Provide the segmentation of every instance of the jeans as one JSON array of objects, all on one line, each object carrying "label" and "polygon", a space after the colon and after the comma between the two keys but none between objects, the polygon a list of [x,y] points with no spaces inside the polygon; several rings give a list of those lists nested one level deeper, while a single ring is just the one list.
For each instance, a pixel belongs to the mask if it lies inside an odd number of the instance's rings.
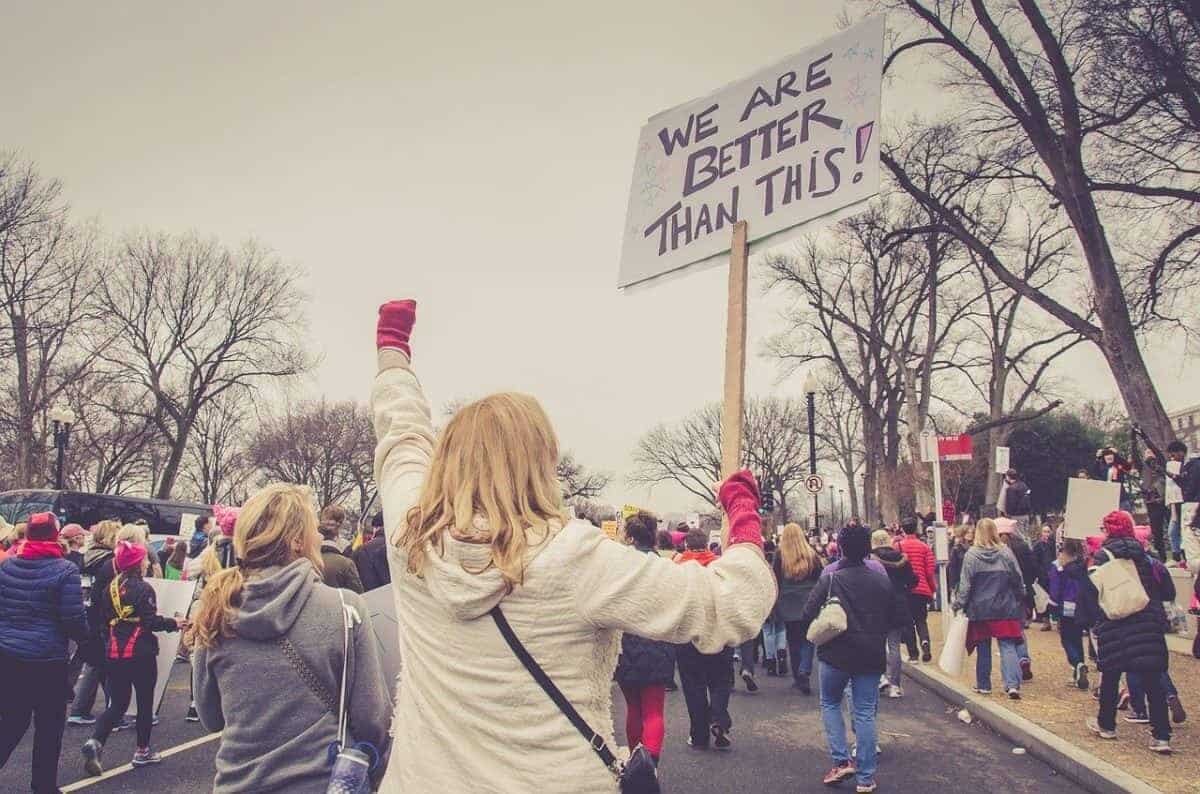
[{"label": "jeans", "polygon": [[889,683],[894,686],[900,686],[901,679],[902,663],[900,650],[902,630],[894,629],[888,632],[886,643],[886,676]]},{"label": "jeans", "polygon": [[735,655],[739,663],[741,671],[750,673],[752,676],[756,671],[756,665],[755,658],[759,639],[762,635],[761,634],[747,641],[738,647],[738,650]]},{"label": "jeans", "polygon": [[[1171,734],[1165,693],[1161,675],[1157,673],[1149,673],[1139,677],[1147,695],[1153,738],[1169,741]],[[1116,714],[1120,680],[1122,671],[1105,670],[1101,672],[1098,723],[1103,730],[1114,731],[1116,727]],[[1138,674],[1126,673],[1131,679]]]},{"label": "jeans", "polygon": [[682,688],[689,715],[691,740],[694,746],[708,746],[710,727],[715,725],[728,732],[733,723],[728,710],[730,695],[733,685],[733,667],[732,650],[727,648],[715,654],[702,654],[691,644],[677,646],[677,660]]},{"label": "jeans", "polygon": [[1181,517],[1182,504],[1177,503],[1169,506],[1170,514],[1170,519],[1168,529],[1168,535],[1172,553],[1177,561],[1180,557],[1182,550]]},{"label": "jeans", "polygon": [[1125,674],[1130,698],[1130,710],[1140,715],[1146,715],[1147,693],[1143,682],[1146,677],[1159,677],[1165,698],[1178,697],[1178,691],[1168,673],[1164,672],[1160,674],[1130,672]]},{"label": "jeans", "polygon": [[[1021,676],[1018,648],[1021,641],[1010,639],[998,639],[1001,662],[1001,675],[1005,690],[1020,688]],[[981,641],[976,647],[976,687],[990,692],[992,667],[991,637]]]},{"label": "jeans", "polygon": [[102,687],[105,691],[107,704],[107,686],[102,669],[89,663],[84,663],[75,685],[75,695],[70,707],[70,716],[90,716],[94,706],[98,687]]},{"label": "jeans", "polygon": [[841,708],[843,695],[848,685],[851,690],[853,726],[857,745],[857,783],[867,785],[874,781],[876,770],[877,731],[876,720],[879,678],[878,674],[850,674],[822,662],[820,666],[820,704],[824,730],[834,765],[841,765],[850,760],[844,721]]},{"label": "jeans", "polygon": [[916,659],[920,651],[917,644],[918,637],[921,643],[929,643],[929,632],[927,622],[927,615],[931,599],[910,593],[907,596],[909,611],[912,618],[912,626],[904,628],[903,637],[910,659]]},{"label": "jeans", "polygon": [[790,621],[785,624],[789,653],[789,659],[792,675],[795,680],[808,679],[813,669],[815,646],[807,640],[806,635],[809,626],[809,622],[797,621]]},{"label": "jeans", "polygon": [[[57,792],[57,773],[65,725],[68,664],[66,660],[44,661],[31,661],[0,654],[0,680],[6,681],[6,691],[0,702],[0,769],[6,765],[11,755],[26,733],[32,720],[34,727],[32,754],[32,791],[38,794]],[[7,779],[11,782],[11,770]]]},{"label": "jeans", "polygon": [[1062,617],[1059,622],[1060,630],[1060,640],[1072,669],[1085,661],[1083,641],[1083,631],[1073,617]]},{"label": "jeans", "polygon": [[766,659],[778,659],[780,652],[788,648],[785,625],[782,621],[768,621],[763,627],[763,635]]},{"label": "jeans", "polygon": [[105,667],[112,700],[95,725],[93,737],[103,745],[114,727],[124,716],[135,691],[137,696],[137,710],[136,723],[137,747],[149,747],[155,706],[154,692],[157,681],[157,662],[154,656],[144,656],[126,660],[109,661]]}]

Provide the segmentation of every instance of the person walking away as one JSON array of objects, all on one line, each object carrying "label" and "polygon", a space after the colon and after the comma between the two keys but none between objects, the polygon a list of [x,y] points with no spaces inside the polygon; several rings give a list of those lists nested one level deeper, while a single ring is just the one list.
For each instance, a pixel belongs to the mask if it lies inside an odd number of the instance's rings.
[{"label": "person walking away", "polygon": [[364,589],[356,566],[353,561],[342,552],[336,542],[345,519],[345,512],[339,505],[329,505],[322,510],[320,521],[320,533],[322,537],[320,552],[323,564],[323,577],[325,584],[331,587],[347,589],[355,593],[362,593]]},{"label": "person walking away", "polygon": [[1093,633],[1097,637],[1100,675],[1100,700],[1097,718],[1087,720],[1087,728],[1102,739],[1116,739],[1115,721],[1121,674],[1138,674],[1146,694],[1152,733],[1151,751],[1162,754],[1170,753],[1171,728],[1168,717],[1167,695],[1163,688],[1161,677],[1168,669],[1168,654],[1165,636],[1169,627],[1163,603],[1173,589],[1169,576],[1156,576],[1151,560],[1134,536],[1134,522],[1128,511],[1112,511],[1102,520],[1105,539],[1101,547],[1092,557],[1092,568],[1097,569],[1116,560],[1131,560],[1136,568],[1138,579],[1149,599],[1147,605],[1136,613],[1117,619],[1107,618],[1099,604],[1099,594],[1090,576],[1082,590],[1088,614],[1094,617]]},{"label": "person walking away", "polygon": [[778,587],[777,612],[785,627],[793,686],[805,695],[810,695],[815,648],[807,639],[808,623],[803,618],[808,599],[820,576],[822,568],[820,558],[798,524],[790,523],[784,526],[773,565]]},{"label": "person walking away", "polygon": [[[908,612],[912,619],[912,626],[904,630],[904,640],[907,648],[910,664],[920,661],[931,662],[932,656],[927,619],[930,604],[936,591],[936,566],[934,552],[917,537],[918,523],[913,517],[902,522],[904,536],[895,546],[909,561],[918,583],[907,593]],[[918,638],[921,644],[918,658]]]},{"label": "person walking away", "polygon": [[947,567],[947,585],[952,595],[958,588],[961,575],[962,563],[966,553],[973,543],[974,537],[973,526],[959,525],[954,528],[954,542],[950,549]]},{"label": "person walking away", "polygon": [[966,645],[968,653],[977,652],[975,693],[990,695],[992,663],[991,643],[994,638],[999,645],[1003,686],[1010,699],[1020,699],[1021,670],[1017,648],[1022,641],[1023,596],[1024,588],[1018,564],[1010,549],[1001,542],[996,522],[991,519],[982,519],[976,524],[974,544],[965,557],[954,609],[965,613],[969,621]]},{"label": "person walking away", "polygon": [[391,583],[391,575],[388,567],[387,554],[388,540],[384,531],[384,521],[382,512],[378,512],[372,519],[372,526],[375,536],[354,552],[352,559],[358,572],[364,593]]},{"label": "person walking away", "polygon": [[83,548],[86,537],[86,533],[82,526],[72,523],[63,527],[60,533],[60,539],[67,544],[67,551],[64,558],[75,565],[78,571],[82,574],[84,563],[84,557]]},{"label": "person walking away", "polygon": [[162,578],[166,578],[165,573],[167,564],[177,544],[177,538],[173,537],[168,537],[154,556],[158,564],[158,569],[164,573]]},{"label": "person walking away", "polygon": [[[732,719],[728,708],[734,682],[734,666],[732,647],[721,647],[710,653],[702,653],[693,643],[678,643],[676,654],[681,686],[689,716],[689,729],[688,746],[698,750],[708,749],[711,743],[717,750],[729,750],[732,745],[729,735],[732,727]],[[694,562],[705,568],[720,559],[707,548],[707,535],[702,529],[690,530],[685,538],[685,552],[675,560],[680,565]]]},{"label": "person walking away", "polygon": [[[893,595],[896,601],[896,611],[905,627],[913,622],[908,610],[908,593],[917,585],[917,578],[907,557],[891,545],[891,536],[884,530],[876,530],[871,535],[872,555],[884,568],[892,585]],[[903,633],[901,629],[891,629],[886,638],[886,663],[885,678],[881,680],[881,690],[886,683],[886,696],[894,700],[903,696],[901,684],[902,665],[900,647]]]},{"label": "person walking away", "polygon": [[211,515],[196,516],[194,524],[194,532],[188,543],[187,558],[184,569],[186,579],[193,581],[200,579],[202,575],[203,565],[202,557],[214,528],[214,523]]},{"label": "person walking away", "polygon": [[1022,480],[1018,471],[1014,468],[1010,468],[1005,474],[996,506],[999,516],[1013,519],[1022,533],[1028,531],[1029,517],[1032,509],[1030,491],[1026,483]]},{"label": "person walking away", "polygon": [[32,757],[31,790],[36,794],[58,793],[57,771],[66,716],[65,697],[68,693],[68,640],[83,641],[88,634],[78,569],[64,558],[57,519],[51,512],[31,514],[26,525],[26,539],[18,553],[0,562],[0,679],[7,683],[5,694],[0,699],[0,769],[4,768],[32,722],[34,726]]},{"label": "person walking away", "polygon": [[[1035,566],[1035,575],[1034,582],[1048,593],[1050,570],[1057,558],[1057,549],[1052,528],[1048,525],[1042,527],[1038,539],[1032,547],[1032,553]],[[1051,631],[1053,627],[1050,610],[1048,609],[1036,617],[1043,622],[1042,631]]]},{"label": "person walking away", "polygon": [[[666,686],[674,681],[676,654],[674,644],[644,638],[628,632],[622,634],[621,651],[614,676],[626,701],[626,738],[631,749],[643,744],[656,763],[660,762],[665,736],[664,710]],[[644,554],[656,554],[655,546],[657,521],[651,514],[640,512],[626,519],[625,532],[633,547]]]},{"label": "person walking away", "polygon": [[[822,574],[806,605],[803,620],[814,621],[831,596],[839,599],[847,618],[847,628],[843,633],[816,649],[820,665],[820,704],[824,730],[834,765],[822,782],[834,785],[852,777],[857,777],[856,792],[873,792],[877,789],[876,772],[878,746],[876,723],[880,677],[886,670],[886,635],[906,625],[888,576],[865,564],[870,550],[870,532],[865,526],[845,527],[839,534],[838,543],[842,558],[837,565]],[[855,759],[850,758],[841,704],[848,686],[851,694],[853,726],[857,746]]]},{"label": "person walking away", "polygon": [[92,737],[81,748],[86,773],[96,777],[103,773],[102,759],[103,747],[112,731],[124,717],[135,692],[137,697],[136,748],[131,764],[136,767],[160,763],[162,758],[151,747],[150,742],[154,716],[158,645],[154,632],[179,630],[182,622],[158,614],[154,588],[143,579],[151,564],[146,546],[120,539],[114,554],[116,574],[105,591],[95,593],[94,598],[101,602],[101,618],[109,628],[105,653],[105,673],[109,688],[110,701],[105,711],[96,722]]},{"label": "person walking away", "polygon": [[107,694],[107,685],[104,680],[105,643],[108,625],[103,621],[101,595],[107,593],[108,586],[115,575],[113,551],[120,526],[116,521],[101,521],[92,528],[92,545],[84,554],[83,576],[88,583],[87,618],[89,633],[79,645],[77,653],[84,663],[76,682],[67,722],[70,726],[90,726],[96,722],[92,713],[98,688],[102,687]]},{"label": "person walking away", "polygon": [[1093,621],[1082,612],[1080,605],[1080,592],[1087,577],[1084,543],[1077,539],[1066,539],[1056,561],[1050,566],[1048,588],[1049,599],[1059,618],[1060,641],[1072,671],[1072,677],[1069,685],[1085,691],[1089,688],[1088,673],[1084,649],[1084,625],[1090,625]]},{"label": "person walking away", "polygon": [[[777,599],[775,608],[770,612],[761,634],[763,642],[763,657],[768,676],[783,677],[788,676],[789,665],[785,623],[779,615]],[[767,563],[773,567],[778,554],[777,544],[771,540],[764,540],[764,553]]]},{"label": "person walking away", "polygon": [[[1037,564],[1032,549],[1019,532],[1015,520],[1007,517],[994,519],[1001,542],[1006,545],[1016,559],[1024,588],[1022,599],[1022,627],[1027,627],[1029,618],[1035,608],[1033,584],[1037,576]],[[1031,658],[1023,633],[1017,649],[1023,681],[1027,681],[1033,678]]]},{"label": "person walking away", "polygon": [[[206,584],[190,635],[193,646],[193,687],[201,723],[207,731],[223,731],[215,760],[214,792],[325,792],[330,780],[330,747],[337,739],[343,672],[346,681],[345,702],[352,738],[375,760],[374,777],[381,775],[390,719],[390,702],[368,610],[360,595],[323,585],[319,571],[322,561],[318,523],[307,487],[272,483],[251,497],[242,508],[232,541],[240,564],[217,573]],[[265,676],[275,686],[262,686]],[[281,689],[292,694],[280,699]]]},{"label": "person walking away", "polygon": [[[677,563],[611,541],[595,525],[568,516],[556,474],[560,448],[553,427],[537,400],[524,394],[496,393],[461,408],[435,438],[429,404],[412,369],[410,339],[416,308],[411,300],[382,306],[376,336],[380,367],[372,392],[372,410],[377,439],[375,478],[385,514],[397,523],[388,555],[404,657],[392,727],[394,745],[381,789],[390,792],[493,790],[515,792],[570,790],[582,794],[615,794],[619,784],[595,748],[612,745],[611,693],[620,631],[630,631],[648,639],[693,644],[698,653],[710,654],[745,641],[759,631],[775,600],[775,583],[763,554],[757,483],[747,470],[732,475],[718,488],[717,499],[728,518],[728,544],[719,560]],[[595,733],[589,743],[546,694],[514,649],[521,646]]]},{"label": "person walking away", "polygon": [[184,570],[186,566],[187,554],[187,545],[181,542],[174,545],[170,556],[163,567],[165,579],[178,581],[184,579]]}]

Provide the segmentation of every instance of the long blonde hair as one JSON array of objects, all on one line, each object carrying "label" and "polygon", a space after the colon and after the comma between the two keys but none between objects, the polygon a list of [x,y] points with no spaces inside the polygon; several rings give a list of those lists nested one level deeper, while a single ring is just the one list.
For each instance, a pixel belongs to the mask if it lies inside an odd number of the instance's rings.
[{"label": "long blonde hair", "polygon": [[999,532],[997,526],[993,520],[989,518],[983,518],[978,521],[975,528],[975,536],[973,544],[975,546],[987,548],[994,548],[1000,546]]},{"label": "long blonde hair", "polygon": [[781,569],[785,578],[792,579],[798,579],[807,578],[820,564],[819,558],[809,542],[802,528],[797,523],[788,523],[782,530],[779,541],[778,551],[780,555]]},{"label": "long blonde hair", "polygon": [[112,520],[103,520],[96,524],[92,530],[92,545],[111,550],[114,549],[117,541],[117,535],[121,528],[120,522]]},{"label": "long blonde hair", "polygon": [[236,636],[232,626],[247,574],[267,567],[287,565],[301,558],[307,558],[319,572],[322,568],[319,547],[318,522],[310,492],[306,487],[284,483],[274,483],[260,490],[241,509],[232,540],[240,564],[217,572],[205,585],[193,628],[193,640],[198,647],[212,647],[224,639]]},{"label": "long blonde hair", "polygon": [[464,407],[453,417],[440,436],[421,495],[393,537],[396,546],[407,553],[407,570],[420,576],[424,571],[430,546],[440,555],[444,532],[492,545],[491,561],[510,588],[523,581],[527,549],[544,541],[552,531],[566,521],[557,471],[559,452],[556,436],[541,405],[531,396],[514,393],[497,393]]}]

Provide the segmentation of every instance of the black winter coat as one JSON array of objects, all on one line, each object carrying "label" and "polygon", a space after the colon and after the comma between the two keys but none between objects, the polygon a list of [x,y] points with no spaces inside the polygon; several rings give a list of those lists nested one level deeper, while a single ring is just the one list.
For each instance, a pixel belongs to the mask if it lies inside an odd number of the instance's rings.
[{"label": "black winter coat", "polygon": [[124,659],[158,656],[159,645],[154,632],[179,630],[176,620],[158,615],[155,591],[141,576],[126,576],[118,579],[117,591],[121,606],[133,610],[129,617],[137,619],[114,621],[118,614],[112,598],[112,581],[101,591],[93,591],[92,598],[100,602],[103,625],[107,631],[105,642],[105,656],[110,661]]},{"label": "black winter coat", "polygon": [[1036,567],[1036,575],[1035,580],[1041,584],[1044,588],[1048,587],[1050,566],[1054,563],[1057,556],[1054,540],[1044,541],[1039,539],[1034,545],[1032,549]]},{"label": "black winter coat", "polygon": [[[622,637],[622,647],[614,678],[620,684],[631,686],[667,685],[674,682],[676,655],[676,647],[671,643],[647,639],[625,632]],[[650,554],[657,554],[656,550],[639,548],[638,550]]]},{"label": "black winter coat", "polygon": [[364,593],[389,584],[391,580],[387,557],[387,539],[381,534],[362,546],[353,553],[352,559],[358,571]]},{"label": "black winter coat", "polygon": [[898,610],[898,598],[888,577],[861,564],[849,564],[839,570],[822,575],[810,596],[803,619],[810,622],[816,618],[828,599],[831,589],[839,598],[847,615],[847,631],[816,650],[819,660],[841,671],[852,674],[883,674],[885,667],[885,647],[887,634],[894,629],[902,629],[906,625],[903,614]]},{"label": "black winter coat", "polygon": [[947,585],[950,591],[957,590],[960,582],[962,567],[964,558],[969,547],[955,542],[950,549],[947,567]]},{"label": "black winter coat", "polygon": [[897,602],[897,609],[903,614],[906,625],[911,619],[907,595],[918,583],[918,579],[906,555],[898,550],[888,546],[872,550],[872,554],[884,567],[892,586]]},{"label": "black winter coat", "polygon": [[1175,598],[1174,586],[1168,572],[1163,568],[1155,575],[1154,564],[1139,542],[1132,538],[1109,538],[1093,557],[1093,567],[1107,564],[1111,557],[1133,560],[1144,588],[1150,598],[1149,604],[1141,611],[1120,620],[1108,620],[1098,604],[1098,591],[1089,576],[1079,595],[1086,614],[1094,619],[1093,629],[1098,642],[1098,668],[1106,672],[1162,672],[1168,669],[1168,653],[1165,637],[1169,627],[1163,602]]},{"label": "black winter coat", "polygon": [[778,586],[778,597],[775,610],[776,617],[785,623],[800,621],[804,613],[810,594],[817,584],[822,568],[818,563],[807,577],[792,579],[783,575],[781,554],[777,552],[772,563]]},{"label": "black winter coat", "polygon": [[102,604],[99,594],[107,593],[109,584],[115,574],[113,551],[96,545],[84,554],[83,576],[90,577],[89,596],[87,602],[87,619],[89,627],[89,634],[86,640],[79,643],[78,655],[84,661],[94,666],[101,666],[105,657],[104,641],[107,635],[107,623],[103,617]]}]

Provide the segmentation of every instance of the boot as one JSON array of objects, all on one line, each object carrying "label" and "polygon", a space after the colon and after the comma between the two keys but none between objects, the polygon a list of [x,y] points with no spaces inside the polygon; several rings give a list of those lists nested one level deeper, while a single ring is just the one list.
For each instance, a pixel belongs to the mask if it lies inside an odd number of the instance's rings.
[{"label": "boot", "polygon": [[777,667],[779,676],[784,676],[789,674],[789,660],[787,648],[777,650]]},{"label": "boot", "polygon": [[766,669],[766,673],[768,677],[776,677],[778,674],[777,661],[774,659],[767,659],[764,665]]}]

